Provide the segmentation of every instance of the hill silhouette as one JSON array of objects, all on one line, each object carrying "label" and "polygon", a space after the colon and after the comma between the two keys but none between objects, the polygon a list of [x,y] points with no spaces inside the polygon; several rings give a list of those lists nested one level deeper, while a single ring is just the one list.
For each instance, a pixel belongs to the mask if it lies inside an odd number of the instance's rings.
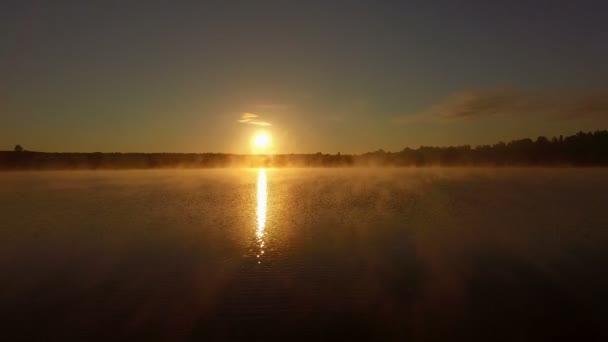
[{"label": "hill silhouette", "polygon": [[304,167],[429,166],[608,166],[608,130],[586,133],[582,132],[569,136],[548,138],[541,136],[533,140],[529,138],[473,147],[469,145],[442,147],[421,146],[415,149],[407,148],[397,152],[388,152],[381,150],[360,154],[325,154],[320,152],[312,154],[240,155],[234,154],[208,153],[54,153],[27,151],[20,146],[13,151],[0,151],[0,169],[7,170],[62,169],[143,169],[166,168],[271,167]]}]

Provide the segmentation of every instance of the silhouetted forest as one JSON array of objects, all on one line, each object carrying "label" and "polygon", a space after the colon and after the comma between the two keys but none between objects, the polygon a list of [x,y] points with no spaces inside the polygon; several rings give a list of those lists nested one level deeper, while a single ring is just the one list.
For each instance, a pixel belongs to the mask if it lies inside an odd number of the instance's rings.
[{"label": "silhouetted forest", "polygon": [[244,155],[210,153],[191,154],[171,153],[52,153],[27,151],[18,144],[13,151],[0,151],[0,169],[9,170],[38,169],[126,169],[171,168],[181,167],[190,168],[241,167],[334,167],[357,166],[608,166],[608,131],[604,130],[588,133],[580,132],[572,136],[547,138],[540,136],[536,140],[528,139],[514,140],[508,143],[500,142],[493,145],[436,147],[422,146],[416,149],[406,148],[398,152],[386,152],[382,150],[357,155],[316,153],[310,154]]}]

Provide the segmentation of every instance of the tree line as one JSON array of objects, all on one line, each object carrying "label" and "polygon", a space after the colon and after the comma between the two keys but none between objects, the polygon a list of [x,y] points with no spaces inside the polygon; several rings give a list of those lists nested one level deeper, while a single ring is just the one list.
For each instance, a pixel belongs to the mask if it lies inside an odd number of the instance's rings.
[{"label": "tree line", "polygon": [[343,154],[325,154],[320,152],[312,154],[242,155],[214,153],[51,153],[27,151],[18,144],[13,151],[0,151],[0,169],[10,170],[27,169],[140,169],[163,168],[266,167],[308,167],[427,166],[608,166],[608,130],[590,132],[581,132],[567,137],[559,136],[550,139],[542,136],[535,139],[522,139],[473,147],[469,145],[442,147],[421,146],[415,149],[407,148],[397,152],[388,152],[381,150],[357,155]]},{"label": "tree line", "polygon": [[455,165],[548,165],[577,165],[581,166],[608,165],[608,130],[589,132],[582,132],[566,137],[561,136],[548,139],[542,135],[534,140],[528,138],[497,143],[493,145],[481,145],[473,148],[469,145],[442,147],[434,147],[422,146],[416,149],[406,148],[399,152],[390,153],[381,150],[361,155],[364,160],[371,161],[381,164],[411,166],[438,165],[446,166]]}]

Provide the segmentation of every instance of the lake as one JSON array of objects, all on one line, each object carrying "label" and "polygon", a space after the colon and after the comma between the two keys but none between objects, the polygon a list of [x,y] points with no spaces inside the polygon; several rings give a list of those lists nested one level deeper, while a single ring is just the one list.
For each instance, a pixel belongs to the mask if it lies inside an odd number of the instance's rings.
[{"label": "lake", "polygon": [[608,336],[608,170],[599,168],[489,168],[399,168],[391,169],[240,169],[109,171],[0,172],[0,303],[3,340],[201,340],[310,339],[441,340],[456,339],[521,341],[602,339]]}]

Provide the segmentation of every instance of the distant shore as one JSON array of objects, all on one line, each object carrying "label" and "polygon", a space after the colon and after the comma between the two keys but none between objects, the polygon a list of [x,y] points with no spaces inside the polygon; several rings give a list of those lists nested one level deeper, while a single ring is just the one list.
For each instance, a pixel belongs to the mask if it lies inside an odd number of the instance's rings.
[{"label": "distant shore", "polygon": [[446,166],[608,166],[608,130],[585,133],[580,132],[575,135],[563,137],[528,139],[515,140],[508,143],[500,142],[496,144],[477,146],[473,148],[469,145],[446,147],[430,147],[422,146],[416,149],[406,148],[398,152],[387,152],[382,150],[361,154],[327,154],[319,152],[312,154],[288,154],[248,155],[213,153],[70,153],[36,152],[23,150],[9,151],[0,151],[0,170],[24,170],[97,169],[145,169],[168,168],[282,167],[369,167],[374,166],[387,167]]}]

